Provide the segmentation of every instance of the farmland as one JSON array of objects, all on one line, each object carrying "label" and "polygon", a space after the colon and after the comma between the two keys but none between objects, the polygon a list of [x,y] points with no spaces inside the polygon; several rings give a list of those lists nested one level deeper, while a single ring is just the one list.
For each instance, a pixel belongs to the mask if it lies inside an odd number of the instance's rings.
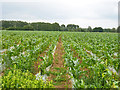
[{"label": "farmland", "polygon": [[119,52],[118,48],[119,44],[118,39],[118,33],[110,33],[88,32],[68,32],[46,31],[2,31],[1,42],[2,42],[1,53],[1,67],[2,67],[0,71],[1,74],[1,78],[2,88],[116,88],[120,87],[120,63],[118,57],[118,52]]}]

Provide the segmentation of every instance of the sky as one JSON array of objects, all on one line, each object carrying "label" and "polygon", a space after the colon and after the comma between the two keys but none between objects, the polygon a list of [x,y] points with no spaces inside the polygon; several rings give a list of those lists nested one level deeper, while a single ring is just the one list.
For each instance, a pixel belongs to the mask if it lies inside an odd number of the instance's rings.
[{"label": "sky", "polygon": [[61,25],[62,24],[66,24],[64,25],[71,24],[75,24],[80,26],[81,27],[86,28],[89,26],[93,27],[91,28],[98,27],[109,28],[113,28],[113,27],[117,28],[118,24],[118,1],[120,0],[0,0],[0,20],[18,20],[30,22],[48,22],[52,23],[57,22]]}]

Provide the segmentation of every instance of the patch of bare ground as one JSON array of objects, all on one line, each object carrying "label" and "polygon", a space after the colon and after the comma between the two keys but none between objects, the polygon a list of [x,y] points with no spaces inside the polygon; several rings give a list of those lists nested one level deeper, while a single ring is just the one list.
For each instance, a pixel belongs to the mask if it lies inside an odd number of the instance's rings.
[{"label": "patch of bare ground", "polygon": [[53,57],[53,63],[50,69],[50,73],[51,72],[48,78],[49,82],[50,81],[52,80],[55,87],[56,88],[72,88],[72,83],[69,75],[68,74],[67,70],[69,70],[65,67],[64,66],[64,60],[63,56],[64,54],[64,50],[63,45],[61,40],[61,36],[60,35],[56,48],[55,53]]},{"label": "patch of bare ground", "polygon": [[1,74],[0,72],[0,76],[3,76],[4,75],[3,71]]}]

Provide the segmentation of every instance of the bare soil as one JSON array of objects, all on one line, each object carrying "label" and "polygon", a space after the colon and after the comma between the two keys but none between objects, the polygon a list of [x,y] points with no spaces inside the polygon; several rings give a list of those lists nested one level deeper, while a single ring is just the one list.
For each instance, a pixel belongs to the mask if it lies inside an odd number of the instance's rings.
[{"label": "bare soil", "polygon": [[[68,88],[66,87],[71,88],[72,88],[72,85],[71,80],[67,72],[67,68],[64,67],[64,62],[63,55],[65,54],[64,51],[63,45],[61,40],[61,36],[60,35],[59,40],[56,47],[55,53],[53,57],[53,63],[50,69],[50,72],[55,72],[59,74],[60,75],[56,75],[50,74],[50,76],[48,78],[49,81],[53,80],[53,82],[55,85],[54,84],[55,88]],[[59,79],[56,78],[59,77]],[[54,69],[57,68],[59,69]]]}]

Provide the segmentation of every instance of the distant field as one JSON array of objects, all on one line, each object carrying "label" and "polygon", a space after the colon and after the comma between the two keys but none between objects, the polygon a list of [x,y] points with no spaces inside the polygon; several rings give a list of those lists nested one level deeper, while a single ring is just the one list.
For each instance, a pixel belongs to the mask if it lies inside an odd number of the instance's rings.
[{"label": "distant field", "polygon": [[42,31],[2,31],[1,42],[2,42],[1,55],[1,66],[2,68],[0,72],[2,77],[2,87],[5,88],[54,88],[52,87],[59,88],[65,88],[63,87],[76,88],[116,88],[120,87],[120,63],[118,60],[118,33],[110,33],[88,32],[72,32]]}]

